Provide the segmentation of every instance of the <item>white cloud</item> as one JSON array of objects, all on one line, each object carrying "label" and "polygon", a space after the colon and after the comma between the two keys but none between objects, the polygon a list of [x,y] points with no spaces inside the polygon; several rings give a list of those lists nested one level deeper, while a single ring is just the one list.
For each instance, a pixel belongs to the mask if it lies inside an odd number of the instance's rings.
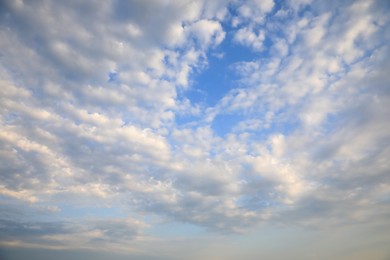
[{"label": "white cloud", "polygon": [[[337,176],[348,172],[353,176],[367,180],[363,169],[357,173],[354,164],[359,164],[371,159],[380,160],[385,152],[384,146],[378,146],[378,140],[385,138],[382,132],[373,128],[388,129],[388,125],[383,125],[383,120],[373,118],[385,116],[386,112],[381,108],[388,98],[384,96],[378,99],[377,89],[371,82],[379,82],[375,80],[364,80],[370,74],[369,70],[375,68],[375,74],[382,78],[378,72],[386,66],[375,60],[376,47],[383,43],[383,35],[387,29],[373,20],[373,14],[368,14],[369,4],[364,4],[359,10],[356,6],[343,6],[345,13],[352,17],[338,16],[332,17],[327,9],[325,13],[309,19],[297,19],[281,32],[288,36],[290,29],[297,25],[295,40],[288,43],[289,52],[284,51],[280,58],[262,58],[257,61],[238,63],[235,70],[242,75],[242,88],[233,90],[223,97],[215,107],[208,110],[209,121],[221,115],[236,113],[245,113],[258,120],[237,120],[236,131],[246,129],[253,136],[252,126],[246,124],[255,123],[253,127],[259,129],[265,126],[268,115],[273,115],[270,126],[275,133],[281,125],[289,125],[289,129],[280,129],[288,133],[280,143],[280,138],[270,138],[270,148],[259,145],[255,145],[258,155],[247,158],[253,166],[254,172],[274,183],[274,200],[297,204],[311,194],[317,194],[316,189],[321,189],[326,173],[334,172],[333,181],[347,184]],[[383,169],[389,167],[377,162],[372,164],[379,179],[383,178]],[[335,46],[349,43],[348,51],[335,53]],[[338,136],[346,139],[336,139],[333,144],[345,144],[340,146],[325,145]],[[368,28],[367,37],[357,32],[363,27]],[[360,22],[343,23],[340,27],[340,21],[355,20]],[[382,20],[383,16],[376,13],[375,20]],[[329,185],[325,189],[339,189]],[[344,212],[350,219],[354,215]],[[276,37],[276,45],[281,41]],[[373,165],[380,165],[381,170]],[[381,151],[376,157],[377,149]],[[377,112],[368,113],[373,109]],[[361,138],[355,140],[359,134]],[[315,156],[315,163],[311,162]],[[328,200],[323,196],[321,200]],[[356,10],[363,12],[358,14]],[[388,56],[383,52],[382,56]]]},{"label": "white cloud", "polygon": [[240,28],[236,33],[234,37],[234,40],[239,43],[245,46],[251,47],[253,49],[257,51],[261,51],[263,47],[263,43],[265,39],[265,36],[264,31],[259,30],[258,32],[254,32],[253,30],[246,28]]},{"label": "white cloud", "polygon": [[210,20],[200,20],[191,25],[190,30],[195,36],[202,48],[206,48],[209,46],[215,46],[220,44],[224,38],[225,37],[225,33],[222,28],[219,22]]},{"label": "white cloud", "polygon": [[[389,18],[379,2],[332,3],[330,7],[315,1],[292,1],[279,7],[272,1],[154,1],[59,2],[3,2],[0,32],[0,113],[0,172],[1,205],[24,212],[11,221],[9,215],[0,216],[6,230],[1,240],[21,246],[64,248],[114,248],[122,251],[145,250],[158,239],[144,233],[152,215],[166,222],[190,223],[208,231],[245,232],[265,223],[312,225],[370,221],[380,211],[379,219],[388,217],[389,130],[389,98],[387,69],[389,65]],[[193,102],[187,92],[196,80],[195,75],[208,67],[208,55],[220,52],[219,63],[229,60],[229,49],[220,49],[223,41],[233,49],[237,47],[230,40],[254,50],[252,58],[227,65],[234,71],[232,88],[213,105]],[[114,218],[85,218],[88,207],[92,208]],[[46,227],[47,221],[40,220],[39,209],[57,221]],[[226,125],[217,121],[224,117],[228,118]],[[222,135],[216,127],[226,128]],[[234,30],[225,25],[234,23]]]},{"label": "white cloud", "polygon": [[237,10],[239,15],[237,18],[239,22],[240,23],[246,20],[248,20],[255,23],[262,23],[265,21],[265,17],[267,13],[271,12],[274,6],[274,1],[272,0],[267,0],[263,1],[259,0],[250,0],[248,1],[244,1],[241,6],[239,6]]}]

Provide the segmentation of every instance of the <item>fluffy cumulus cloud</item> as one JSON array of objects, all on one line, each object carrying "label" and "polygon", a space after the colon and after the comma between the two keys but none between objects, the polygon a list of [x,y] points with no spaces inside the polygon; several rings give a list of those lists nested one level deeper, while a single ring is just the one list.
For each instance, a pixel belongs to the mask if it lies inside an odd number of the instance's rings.
[{"label": "fluffy cumulus cloud", "polygon": [[[173,258],[178,251],[171,244],[186,243],[186,238],[168,238],[157,229],[169,223],[174,231],[185,225],[205,235],[220,237],[237,233],[243,234],[263,226],[333,227],[351,223],[355,225],[373,225],[372,229],[388,229],[390,186],[390,124],[389,67],[390,47],[389,5],[384,1],[239,1],[92,1],[20,1],[1,1],[0,10],[0,246],[8,248],[36,248],[78,250],[102,250]],[[200,79],[204,73],[211,83],[206,87]],[[209,102],[208,95],[219,96],[215,102]],[[215,83],[215,77],[222,74],[224,79]],[[205,95],[204,100],[199,100],[194,93]],[[201,247],[202,243],[191,241]]]}]

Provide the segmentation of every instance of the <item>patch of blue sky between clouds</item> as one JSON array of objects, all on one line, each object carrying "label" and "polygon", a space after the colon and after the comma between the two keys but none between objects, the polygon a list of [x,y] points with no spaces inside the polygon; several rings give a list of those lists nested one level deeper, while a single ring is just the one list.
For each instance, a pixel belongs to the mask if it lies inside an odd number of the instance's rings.
[{"label": "patch of blue sky between clouds", "polygon": [[108,82],[115,82],[118,76],[118,72],[114,71],[112,71],[108,73]]},{"label": "patch of blue sky between clouds", "polygon": [[[195,76],[194,83],[189,93],[187,93],[187,97],[194,103],[200,103],[208,107],[216,105],[217,102],[232,89],[236,88],[236,81],[238,78],[232,67],[237,61],[251,61],[256,58],[257,54],[249,49],[232,42],[232,36],[230,31],[221,44],[216,49],[209,51],[208,64],[206,68],[197,75]],[[224,27],[225,30],[228,30]]]}]

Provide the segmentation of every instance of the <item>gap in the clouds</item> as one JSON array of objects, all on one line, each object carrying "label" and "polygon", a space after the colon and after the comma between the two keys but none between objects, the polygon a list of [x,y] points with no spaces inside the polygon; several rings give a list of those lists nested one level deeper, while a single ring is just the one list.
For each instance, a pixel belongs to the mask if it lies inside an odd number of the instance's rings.
[{"label": "gap in the clouds", "polygon": [[186,95],[192,103],[200,103],[209,106],[213,106],[227,93],[237,85],[238,75],[235,73],[232,65],[238,62],[247,61],[252,61],[258,58],[259,54],[250,50],[249,48],[240,45],[232,41],[232,31],[227,30],[224,28],[227,33],[225,40],[216,48],[208,52],[208,67],[193,78],[193,85],[190,91]]},{"label": "gap in the clouds", "polygon": [[113,82],[117,80],[118,76],[118,72],[114,71],[110,71],[108,74],[108,82]]},{"label": "gap in the clouds", "polygon": [[[225,40],[219,46],[208,53],[207,67],[199,72],[195,72],[191,81],[193,86],[183,95],[191,101],[192,104],[199,105],[204,108],[215,106],[228,92],[238,86],[240,77],[235,71],[233,65],[238,62],[247,61],[254,61],[259,57],[259,53],[255,53],[248,48],[232,42],[232,35],[228,32]],[[176,122],[180,125],[186,124],[191,122],[197,118],[197,116],[185,115],[178,114],[176,117]]]},{"label": "gap in the clouds", "polygon": [[[263,42],[264,46],[263,50],[259,51],[253,50],[234,41],[234,34],[243,26],[249,26],[246,24],[236,27],[232,27],[230,19],[221,22],[222,27],[226,33],[226,37],[219,46],[208,51],[207,56],[207,67],[199,71],[192,74],[192,87],[184,95],[194,104],[199,105],[204,108],[215,106],[228,92],[237,87],[252,87],[250,86],[242,86],[241,77],[237,72],[234,65],[241,62],[254,62],[264,58],[267,59],[271,55],[270,50],[274,42],[273,38],[267,35]],[[214,122],[215,127],[220,133],[225,134],[233,127],[236,116],[221,116],[216,121],[223,121],[221,128],[219,126],[221,122]],[[183,116],[177,115],[176,120],[179,125],[186,124],[197,119],[197,117],[186,115]],[[271,14],[274,14],[283,7],[283,2],[276,2]],[[256,25],[262,29],[266,30],[267,24]],[[230,12],[235,15],[233,8]],[[282,35],[277,36],[282,38]]]}]

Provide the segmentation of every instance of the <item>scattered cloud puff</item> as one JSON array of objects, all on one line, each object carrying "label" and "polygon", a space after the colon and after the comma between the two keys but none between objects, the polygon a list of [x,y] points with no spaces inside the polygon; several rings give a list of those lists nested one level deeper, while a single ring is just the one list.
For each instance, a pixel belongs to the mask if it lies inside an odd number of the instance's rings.
[{"label": "scattered cloud puff", "polygon": [[[300,225],[313,227],[351,223],[383,222],[389,217],[390,171],[388,72],[390,52],[389,6],[380,1],[331,2],[328,6],[318,1],[291,1],[276,4],[272,1],[109,1],[91,2],[6,1],[0,4],[0,147],[0,197],[1,246],[100,249],[115,248],[119,250],[139,253],[149,245],[158,243],[157,235],[147,233],[155,223],[148,218],[152,216],[164,221],[194,225],[208,232],[226,233],[245,232],[265,224]],[[233,89],[219,91],[221,98],[214,104],[200,104],[188,94],[195,83],[194,78],[209,68],[209,57],[218,53],[219,61],[224,63],[229,55],[228,44],[234,52],[238,44],[250,49],[254,57],[227,64],[235,76]],[[230,119],[223,134],[214,127],[223,117]],[[186,116],[191,119],[184,123],[179,119]],[[92,207],[97,213],[87,213]]]}]

